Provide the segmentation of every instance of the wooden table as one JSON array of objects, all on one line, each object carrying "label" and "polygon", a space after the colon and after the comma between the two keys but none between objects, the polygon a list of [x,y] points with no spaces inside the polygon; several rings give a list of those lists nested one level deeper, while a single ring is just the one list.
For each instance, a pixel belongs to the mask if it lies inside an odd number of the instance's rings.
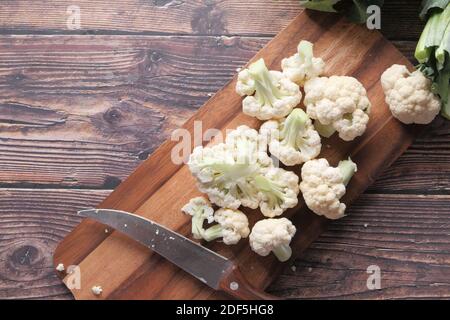
[{"label": "wooden table", "polygon": [[[297,0],[202,1],[192,0],[121,0],[115,1],[77,0],[81,15],[81,30],[67,29],[68,9],[72,1],[3,0],[0,4],[0,298],[32,298],[65,299],[72,297],[56,276],[51,264],[53,250],[58,242],[81,220],[74,213],[81,208],[94,206],[104,198],[177,127],[187,119],[249,59],[300,11]],[[332,223],[328,231],[269,288],[272,294],[293,298],[450,298],[450,123],[439,118],[393,166],[383,174],[349,211],[350,217]],[[388,1],[383,10],[382,32],[412,60],[415,44],[423,26],[416,16],[420,0]],[[368,277],[367,268],[372,265],[380,266],[382,290],[368,290],[366,283]]]}]

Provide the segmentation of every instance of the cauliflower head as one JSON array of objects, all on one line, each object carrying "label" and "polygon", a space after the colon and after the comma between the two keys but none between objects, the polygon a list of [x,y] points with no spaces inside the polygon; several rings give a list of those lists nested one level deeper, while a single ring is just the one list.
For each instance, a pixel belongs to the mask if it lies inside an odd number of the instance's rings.
[{"label": "cauliflower head", "polygon": [[243,101],[243,112],[248,115],[255,117],[261,120],[278,119],[284,117],[291,112],[292,109],[300,103],[302,96],[298,85],[293,82],[279,71],[269,71],[266,66],[262,58],[249,66],[249,68],[241,71],[238,75],[238,80],[236,86],[236,92],[242,96],[246,96]]},{"label": "cauliflower head", "polygon": [[259,171],[261,167],[272,165],[272,161],[265,151],[265,144],[259,135],[257,131],[246,126],[240,126],[227,137],[226,142],[209,147],[204,147],[200,146],[195,148],[190,156],[188,163],[189,168],[192,174],[197,178],[199,190],[207,195],[212,202],[218,206],[233,209],[237,209],[241,205],[255,209],[259,206],[259,202],[258,193],[252,185],[253,178]]},{"label": "cauliflower head", "polygon": [[249,237],[250,246],[253,251],[259,255],[266,256],[273,252],[278,259],[282,262],[286,261],[292,256],[292,251],[289,245],[293,236],[295,235],[296,229],[290,220],[283,218],[278,219],[265,219],[257,222],[254,226]]},{"label": "cauliflower head", "polygon": [[205,231],[204,240],[210,241],[222,237],[224,243],[228,245],[237,244],[241,238],[247,238],[250,232],[248,219],[246,215],[240,211],[231,209],[221,208],[215,212],[214,219],[218,224],[211,227]]},{"label": "cauliflower head", "polygon": [[275,168],[272,160],[268,155],[266,142],[256,131],[242,125],[228,135],[225,142],[209,147],[198,147],[194,149],[189,159],[188,165],[191,172],[197,180],[197,185],[200,191],[208,195],[210,201],[221,207],[232,209],[238,209],[241,205],[254,209],[260,207],[263,214],[267,216],[274,216],[282,214],[285,210],[296,205],[299,191],[298,182],[298,176],[281,168]]},{"label": "cauliflower head", "polygon": [[299,184],[299,177],[293,172],[285,170],[281,168],[271,167],[264,170],[263,174],[256,176],[254,182],[256,188],[259,192],[260,204],[260,208],[263,215],[270,218],[281,215],[286,210],[294,207],[298,204]]},{"label": "cauliflower head", "polygon": [[202,239],[205,231],[203,227],[204,222],[206,219],[208,223],[212,223],[214,220],[214,216],[213,218],[214,211],[209,201],[202,197],[197,197],[190,200],[181,210],[186,214],[192,216],[192,234],[195,239]]},{"label": "cauliflower head", "polygon": [[381,82],[385,95],[387,103],[394,117],[403,123],[408,124],[414,123],[419,124],[429,124],[437,115],[442,107],[439,99],[431,90],[431,81],[427,78],[419,71],[410,73],[405,65],[397,65],[395,64],[386,70],[381,77]]},{"label": "cauliflower head", "polygon": [[305,87],[305,103],[309,117],[316,120],[316,128],[322,136],[328,137],[336,131],[339,133],[339,137],[346,141],[350,141],[361,135],[365,132],[369,119],[369,115],[371,105],[367,95],[366,90],[358,80],[352,77],[342,76],[334,76],[330,77],[321,77],[312,79],[306,82]]},{"label": "cauliflower head", "polygon": [[268,141],[270,153],[281,161],[284,165],[291,166],[298,165],[315,158],[320,154],[321,148],[321,138],[315,129],[306,113],[301,109],[295,108],[286,119],[272,120],[266,122],[261,126],[260,131],[261,136]]},{"label": "cauliflower head", "polygon": [[313,43],[303,40],[299,44],[297,48],[297,53],[290,57],[282,60],[281,65],[283,72],[290,80],[299,85],[303,86],[306,81],[319,76],[324,72],[325,64],[321,58],[317,58],[313,56]]},{"label": "cauliflower head", "polygon": [[333,220],[341,218],[345,216],[346,204],[339,202],[346,192],[346,186],[353,175],[357,170],[357,165],[350,160],[341,161],[337,168],[331,167],[326,159],[317,159],[306,162],[303,166],[301,174],[302,180],[300,187],[306,204],[310,210],[319,215]]}]

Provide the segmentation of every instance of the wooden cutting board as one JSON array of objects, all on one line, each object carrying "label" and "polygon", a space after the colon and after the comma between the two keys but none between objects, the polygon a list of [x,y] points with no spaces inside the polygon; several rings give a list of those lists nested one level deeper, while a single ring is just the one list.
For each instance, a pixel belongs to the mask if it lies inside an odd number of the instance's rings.
[{"label": "wooden cutting board", "polygon": [[[351,24],[336,15],[307,12],[302,12],[297,18],[258,53],[251,61],[263,57],[269,69],[280,70],[281,59],[295,53],[298,42],[305,39],[315,43],[315,54],[326,60],[326,75],[352,75],[364,83],[373,106],[369,125],[365,135],[352,142],[344,142],[335,137],[324,139],[321,157],[326,157],[334,166],[341,160],[350,156],[358,165],[358,170],[348,187],[344,202],[350,204],[370,185],[381,171],[387,167],[405,151],[418,131],[418,127],[402,125],[392,117],[385,102],[379,79],[383,71],[394,63],[404,64],[412,68],[407,59],[377,31],[369,31],[363,26]],[[117,232],[105,233],[105,226],[90,220],[85,220],[78,226],[59,244],[54,256],[54,264],[79,265],[81,273],[81,289],[72,289],[74,297],[80,299],[208,299],[225,298],[136,242]],[[103,202],[99,207],[123,210],[145,216],[185,235],[190,234],[190,219],[180,211],[181,207],[200,192],[196,191],[194,179],[185,165],[174,165],[171,160],[171,151],[178,141],[167,141]],[[183,127],[193,133],[195,120],[202,121],[203,130],[210,128],[231,129],[243,124],[258,128],[261,122],[242,114],[241,98],[234,91],[236,76],[228,84],[208,101]],[[236,260],[245,276],[256,288],[266,288],[286,264],[278,263],[273,256],[261,257],[253,253],[246,240],[233,247],[217,243],[207,244],[211,249]],[[297,207],[284,214],[291,218],[299,230],[292,243],[294,255],[299,255],[320,235],[327,225],[327,220],[309,212],[301,200]],[[252,224],[262,217],[258,211],[246,210]],[[100,297],[96,297],[90,292],[93,285],[101,285],[104,291]],[[294,171],[301,172],[297,166]]]}]

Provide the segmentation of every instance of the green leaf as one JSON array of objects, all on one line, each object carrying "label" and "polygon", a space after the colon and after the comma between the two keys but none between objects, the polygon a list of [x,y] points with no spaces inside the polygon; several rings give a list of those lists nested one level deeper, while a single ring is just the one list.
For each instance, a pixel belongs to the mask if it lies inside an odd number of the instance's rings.
[{"label": "green leaf", "polygon": [[342,0],[300,0],[300,5],[304,7],[304,8],[321,11],[328,12],[337,12],[337,11],[334,7],[335,4],[341,1]]},{"label": "green leaf", "polygon": [[450,0],[423,0],[422,3],[422,9],[420,13],[420,18],[422,19],[426,19],[432,12],[442,10],[447,7],[447,6],[450,2]]},{"label": "green leaf", "polygon": [[384,3],[384,1],[382,0],[353,0],[353,5],[349,10],[348,14],[348,18],[353,22],[358,23],[364,23],[368,20],[367,8],[372,5],[376,5],[381,7]]}]

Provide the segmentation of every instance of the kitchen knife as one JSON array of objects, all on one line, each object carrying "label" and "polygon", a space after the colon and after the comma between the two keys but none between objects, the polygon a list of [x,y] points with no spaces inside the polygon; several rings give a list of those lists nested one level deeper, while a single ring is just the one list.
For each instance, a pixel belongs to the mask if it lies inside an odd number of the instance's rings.
[{"label": "kitchen knife", "polygon": [[234,297],[240,299],[272,300],[276,298],[252,287],[243,276],[234,262],[194,242],[183,236],[160,225],[155,222],[134,214],[122,211],[107,209],[90,209],[77,212],[80,216],[94,219],[123,233],[159,254],[166,259],[179,267],[210,287],[216,290],[225,292]]}]

